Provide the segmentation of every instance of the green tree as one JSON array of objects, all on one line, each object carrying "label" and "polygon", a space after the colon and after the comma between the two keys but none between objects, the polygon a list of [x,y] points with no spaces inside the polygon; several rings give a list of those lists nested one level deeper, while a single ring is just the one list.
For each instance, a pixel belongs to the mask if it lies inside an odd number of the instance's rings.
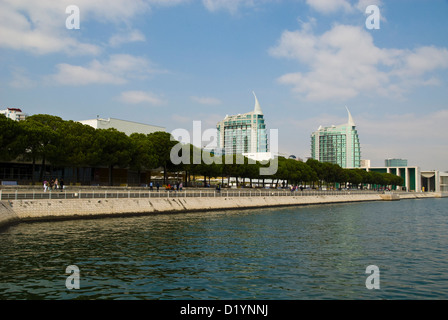
[{"label": "green tree", "polygon": [[78,182],[79,176],[79,168],[93,166],[100,163],[100,155],[95,146],[96,134],[96,129],[88,125],[85,125],[71,120],[64,122],[61,128],[61,133],[60,142],[58,146],[58,151],[60,154],[64,154],[64,158],[59,158],[58,164],[73,168],[75,178],[75,182]]},{"label": "green tree", "polygon": [[161,132],[155,132],[148,135],[155,153],[156,158],[155,161],[156,167],[162,167],[164,172],[164,184],[167,184],[167,178],[168,170],[175,167],[171,161],[170,157],[171,149],[179,142],[172,138],[171,133]]},{"label": "green tree", "polygon": [[33,169],[32,183],[35,184],[34,175],[36,160],[41,159],[42,163],[39,179],[42,181],[47,159],[53,163],[60,161],[66,155],[57,151],[60,140],[61,129],[64,122],[60,117],[43,114],[38,114],[26,118],[26,120],[18,122],[23,129],[20,142],[24,148],[24,156],[31,158]]},{"label": "green tree", "polygon": [[96,138],[93,144],[95,149],[99,151],[98,158],[98,164],[107,166],[109,169],[109,185],[113,186],[113,168],[117,166],[122,168],[126,167],[130,164],[132,151],[131,148],[131,140],[126,134],[115,129],[109,128],[111,129],[96,129]]},{"label": "green tree", "polygon": [[20,155],[23,151],[23,147],[20,142],[22,133],[22,129],[18,122],[8,118],[4,115],[0,113],[0,160],[5,161],[9,161],[14,159]]},{"label": "green tree", "polygon": [[130,135],[131,149],[131,158],[130,167],[135,170],[137,170],[139,177],[141,171],[145,170],[149,171],[151,177],[151,170],[156,168],[158,164],[157,161],[157,157],[153,143],[147,135],[139,133],[134,133]]},{"label": "green tree", "polygon": [[325,178],[325,174],[323,165],[322,164],[322,163],[317,160],[311,158],[306,161],[307,166],[308,165],[313,170],[315,174],[313,182],[313,187],[314,185],[314,181],[318,180],[318,187],[320,187],[322,182]]},{"label": "green tree", "polygon": [[349,169],[347,170],[346,171],[347,175],[347,179],[346,181],[352,186],[356,186],[356,187],[363,182],[363,177],[360,173],[361,170],[357,169]]}]

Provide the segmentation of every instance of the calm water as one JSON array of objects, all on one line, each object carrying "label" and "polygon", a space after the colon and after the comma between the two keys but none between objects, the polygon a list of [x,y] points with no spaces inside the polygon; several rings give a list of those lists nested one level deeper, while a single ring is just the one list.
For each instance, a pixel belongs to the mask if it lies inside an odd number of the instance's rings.
[{"label": "calm water", "polygon": [[[0,233],[0,299],[281,299],[448,299],[448,198],[440,199],[410,200],[299,207],[295,208],[162,215],[22,224],[11,227]],[[380,289],[367,290],[366,285],[366,268],[370,265],[377,265],[380,271]],[[68,274],[65,268],[75,264],[80,270],[80,289],[68,290],[65,285]]]}]

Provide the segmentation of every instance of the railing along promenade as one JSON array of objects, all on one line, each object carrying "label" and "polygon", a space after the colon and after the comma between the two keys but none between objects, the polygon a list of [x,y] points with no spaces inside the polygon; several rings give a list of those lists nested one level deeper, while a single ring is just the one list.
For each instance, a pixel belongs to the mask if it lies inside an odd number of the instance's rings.
[{"label": "railing along promenade", "polygon": [[219,190],[207,189],[198,189],[168,190],[160,189],[159,191],[155,190],[142,189],[136,190],[122,190],[124,189],[110,190],[81,189],[69,188],[71,189],[42,191],[36,190],[6,190],[4,189],[0,190],[0,200],[29,200],[52,199],[104,199],[145,198],[149,199],[156,198],[169,198],[204,197],[208,198],[219,197],[276,197],[299,196],[335,196],[354,195],[383,193],[383,191],[363,190],[300,190],[291,191],[287,189],[223,189]]}]

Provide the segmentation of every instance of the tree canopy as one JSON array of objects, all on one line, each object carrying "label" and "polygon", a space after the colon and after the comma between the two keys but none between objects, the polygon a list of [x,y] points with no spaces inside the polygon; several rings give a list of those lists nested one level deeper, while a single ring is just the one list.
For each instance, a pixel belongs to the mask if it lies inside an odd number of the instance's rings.
[{"label": "tree canopy", "polygon": [[[368,172],[362,169],[344,169],[335,164],[323,163],[310,158],[305,162],[279,157],[277,171],[271,175],[261,175],[259,170],[267,165],[239,155],[220,156],[211,154],[192,145],[187,144],[177,150],[178,143],[168,132],[156,132],[149,134],[135,133],[129,136],[114,129],[98,129],[73,121],[66,121],[53,115],[37,114],[17,122],[0,115],[0,161],[10,161],[16,159],[31,161],[34,167],[38,161],[44,166],[49,163],[54,166],[79,168],[84,167],[107,167],[109,171],[109,184],[113,184],[112,168],[129,168],[140,172],[163,168],[164,180],[166,184],[168,172],[177,172],[182,171],[189,175],[203,176],[205,184],[206,178],[231,177],[236,178],[237,185],[241,179],[250,179],[250,184],[255,179],[265,180],[270,178],[277,183],[300,185],[342,187],[362,188],[369,184],[377,188],[388,186],[403,186],[403,178],[388,173]],[[173,149],[185,161],[180,163],[171,159]],[[43,172],[41,168],[40,179]]]}]

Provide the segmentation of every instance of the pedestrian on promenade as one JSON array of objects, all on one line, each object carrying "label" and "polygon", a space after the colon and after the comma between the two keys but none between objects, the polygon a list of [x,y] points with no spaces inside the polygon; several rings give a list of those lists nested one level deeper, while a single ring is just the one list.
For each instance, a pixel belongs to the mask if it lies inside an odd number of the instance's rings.
[{"label": "pedestrian on promenade", "polygon": [[153,188],[153,182],[150,182],[150,189],[152,192]]},{"label": "pedestrian on promenade", "polygon": [[159,186],[160,188],[159,182],[156,183],[157,193],[159,190]]},{"label": "pedestrian on promenade", "polygon": [[59,182],[57,178],[56,178],[54,183],[54,187],[56,191],[58,188]]},{"label": "pedestrian on promenade", "polygon": [[61,192],[62,192],[64,188],[64,183],[62,178],[60,182],[60,186]]},{"label": "pedestrian on promenade", "polygon": [[48,187],[48,182],[45,180],[43,183],[44,192],[46,192]]},{"label": "pedestrian on promenade", "polygon": [[183,185],[181,181],[179,185],[180,191],[182,191]]}]

